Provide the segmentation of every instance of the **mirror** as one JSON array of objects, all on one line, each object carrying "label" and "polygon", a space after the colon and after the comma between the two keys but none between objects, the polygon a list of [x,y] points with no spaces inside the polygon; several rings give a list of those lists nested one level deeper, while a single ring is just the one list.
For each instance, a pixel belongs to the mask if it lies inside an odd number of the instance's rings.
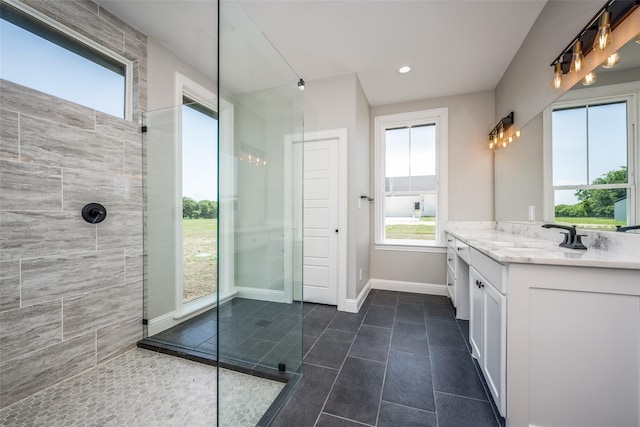
[{"label": "mirror", "polygon": [[[626,109],[634,118],[633,122],[640,123],[640,45],[634,38],[618,51],[621,60],[615,67],[608,69],[598,66],[594,71],[598,79],[592,86],[584,86],[579,83],[553,103],[554,108],[541,112],[522,128],[522,136],[506,149],[498,149],[495,153],[495,221],[525,221],[570,222],[582,228],[594,228],[604,231],[614,231],[616,225],[627,225],[626,214],[632,203],[636,204],[635,224],[640,224],[640,186],[638,182],[640,171],[640,150],[638,128],[627,128]],[[621,167],[626,162],[636,164],[635,195],[627,189],[595,190],[575,187],[568,184],[585,185],[624,181],[625,172]],[[545,130],[548,138],[565,141],[565,147],[555,143],[554,150],[544,149]],[[621,132],[626,139],[627,135],[636,146],[627,155],[626,142],[620,142]],[[634,94],[627,101],[625,106],[621,106],[617,97],[624,94]],[[624,117],[622,124],[611,120],[613,110]],[[555,190],[545,195],[545,187],[553,184]],[[590,137],[594,141],[600,138],[600,144],[583,142]],[[586,108],[585,100],[593,100]],[[598,130],[597,121],[604,123]],[[563,123],[566,130],[563,135],[561,131]],[[553,162],[553,152],[557,158]],[[547,183],[552,176],[552,183]]]}]

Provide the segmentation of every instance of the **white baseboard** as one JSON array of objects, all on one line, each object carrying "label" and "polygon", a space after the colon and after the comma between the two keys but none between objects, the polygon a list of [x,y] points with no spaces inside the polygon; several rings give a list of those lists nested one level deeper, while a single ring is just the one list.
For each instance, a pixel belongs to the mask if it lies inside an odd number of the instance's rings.
[{"label": "white baseboard", "polygon": [[358,313],[361,307],[369,293],[371,289],[372,285],[371,286],[372,281],[370,279],[363,288],[359,294],[356,299],[346,299],[342,311],[353,313]]},{"label": "white baseboard", "polygon": [[235,287],[238,293],[237,296],[242,298],[253,299],[264,301],[276,302],[283,303],[290,303],[292,302],[291,298],[286,296],[284,291],[267,289],[260,289],[244,287]]},{"label": "white baseboard", "polygon": [[414,282],[399,281],[378,279],[371,279],[371,288],[374,289],[395,291],[416,293],[434,295],[447,296],[447,286],[444,284],[437,284]]}]

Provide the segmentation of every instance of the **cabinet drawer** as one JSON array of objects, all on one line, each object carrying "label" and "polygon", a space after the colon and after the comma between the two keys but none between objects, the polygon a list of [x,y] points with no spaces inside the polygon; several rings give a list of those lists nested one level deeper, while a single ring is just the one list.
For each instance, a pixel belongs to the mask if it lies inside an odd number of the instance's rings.
[{"label": "cabinet drawer", "polygon": [[456,254],[453,248],[449,247],[447,247],[447,265],[450,269],[454,270],[455,268],[455,258]]},{"label": "cabinet drawer", "polygon": [[449,234],[447,234],[446,237],[447,241],[447,245],[452,248],[455,249],[456,239],[452,236]]},{"label": "cabinet drawer", "polygon": [[469,245],[457,239],[456,240],[455,244],[456,242],[455,250],[456,254],[466,262],[469,263],[469,252],[470,248]]},{"label": "cabinet drawer", "polygon": [[473,248],[470,248],[470,264],[495,287],[501,294],[506,294],[506,271],[504,266]]}]

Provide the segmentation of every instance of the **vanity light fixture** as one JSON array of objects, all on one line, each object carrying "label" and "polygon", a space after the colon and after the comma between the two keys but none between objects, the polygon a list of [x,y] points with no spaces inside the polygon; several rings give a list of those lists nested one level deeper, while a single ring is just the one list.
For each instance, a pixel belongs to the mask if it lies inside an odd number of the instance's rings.
[{"label": "vanity light fixture", "polygon": [[582,49],[582,42],[578,39],[573,46],[573,51],[572,58],[569,71],[572,72],[580,72],[582,68],[582,64],[584,60],[584,57]]},{"label": "vanity light fixture", "polygon": [[597,77],[595,73],[593,72],[589,72],[582,80],[582,84],[586,86],[592,85],[597,79]]},{"label": "vanity light fixture", "polygon": [[404,74],[405,74],[411,71],[411,67],[407,65],[403,66],[401,66],[398,70],[399,73]]},{"label": "vanity light fixture", "polygon": [[603,68],[607,68],[608,69],[612,68],[619,62],[620,58],[618,52],[614,53],[608,57],[602,65]]},{"label": "vanity light fixture", "polygon": [[507,137],[506,135],[514,123],[514,113],[512,112],[501,119],[491,131],[489,134],[489,149],[493,150],[500,147],[505,148],[516,139],[520,137],[522,131],[518,130]]},{"label": "vanity light fixture", "polygon": [[561,88],[562,84],[563,74],[562,67],[562,63],[558,62],[555,65],[554,70],[554,74],[551,85],[554,89],[558,90]]},{"label": "vanity light fixture", "polygon": [[600,17],[598,29],[594,42],[593,47],[593,51],[599,51],[603,50],[610,45],[613,39],[611,29],[611,13],[607,10],[605,10]]}]

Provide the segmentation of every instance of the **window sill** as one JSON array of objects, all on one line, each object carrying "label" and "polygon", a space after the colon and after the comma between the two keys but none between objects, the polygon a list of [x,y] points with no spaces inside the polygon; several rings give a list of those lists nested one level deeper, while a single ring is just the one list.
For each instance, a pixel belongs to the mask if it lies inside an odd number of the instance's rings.
[{"label": "window sill", "polygon": [[383,244],[377,243],[373,246],[375,250],[391,251],[410,252],[437,253],[446,253],[446,244],[436,243],[432,245],[418,245],[396,244],[385,243]]}]

